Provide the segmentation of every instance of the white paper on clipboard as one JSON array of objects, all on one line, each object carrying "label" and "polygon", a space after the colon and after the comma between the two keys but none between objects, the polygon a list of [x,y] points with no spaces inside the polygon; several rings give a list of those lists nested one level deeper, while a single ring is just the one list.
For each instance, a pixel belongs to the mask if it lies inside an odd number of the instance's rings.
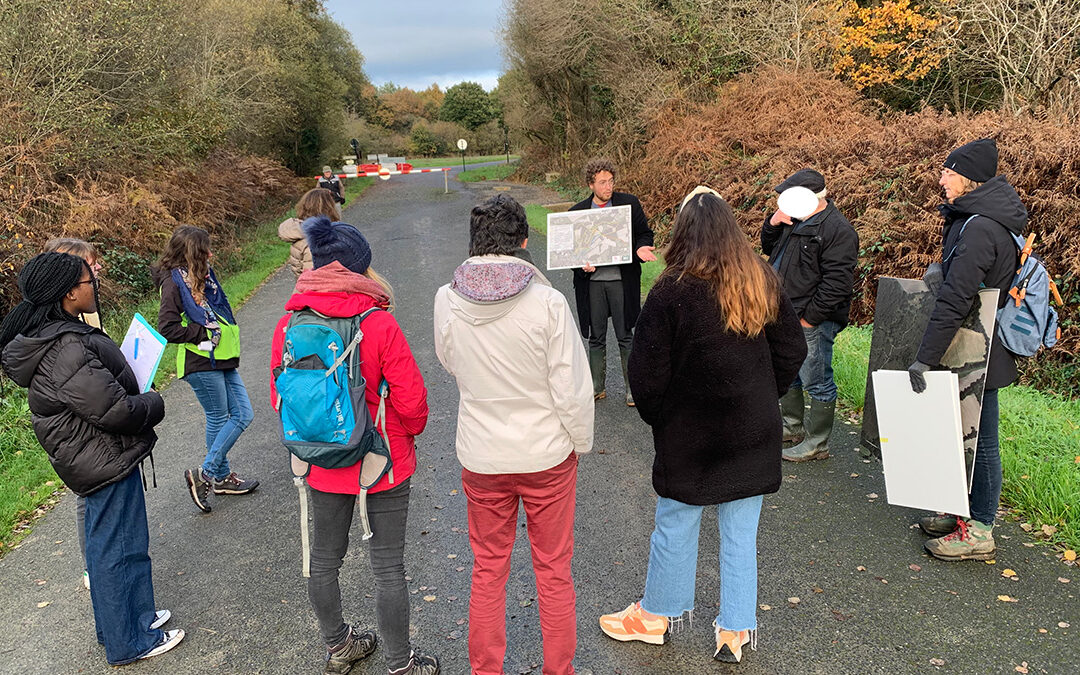
[{"label": "white paper on clipboard", "polygon": [[144,393],[150,390],[152,384],[168,342],[141,314],[135,313],[126,335],[121,345],[121,350],[137,379],[140,391]]},{"label": "white paper on clipboard", "polygon": [[908,371],[877,370],[872,375],[888,503],[896,505],[969,517],[968,494],[962,434],[958,379],[955,373],[947,371],[925,372],[926,390],[918,395],[912,391]]}]

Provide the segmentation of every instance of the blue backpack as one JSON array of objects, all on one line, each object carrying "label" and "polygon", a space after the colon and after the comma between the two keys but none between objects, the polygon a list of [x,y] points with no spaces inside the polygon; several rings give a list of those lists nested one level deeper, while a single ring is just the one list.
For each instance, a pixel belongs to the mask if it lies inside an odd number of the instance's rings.
[{"label": "blue backpack", "polygon": [[1012,301],[1007,302],[997,313],[997,333],[1005,348],[1015,355],[1025,357],[1034,356],[1042,346],[1053,348],[1060,338],[1057,312],[1051,305],[1052,299],[1062,306],[1062,300],[1055,283],[1048,273],[1041,259],[1031,253],[1035,236],[1032,232],[1026,240],[1010,232],[1020,252],[1020,264],[1009,292]]}]

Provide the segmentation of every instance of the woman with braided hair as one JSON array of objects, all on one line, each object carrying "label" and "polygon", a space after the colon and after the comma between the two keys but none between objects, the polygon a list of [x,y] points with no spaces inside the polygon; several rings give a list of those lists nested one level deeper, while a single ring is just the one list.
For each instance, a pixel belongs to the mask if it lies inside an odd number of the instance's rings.
[{"label": "woman with braided hair", "polygon": [[78,315],[96,311],[96,280],[87,261],[65,253],[45,252],[28,261],[19,274],[18,284],[24,299],[0,323],[0,347],[4,372],[18,385],[27,388],[34,430],[56,473],[75,494],[86,498],[85,530],[87,563],[98,641],[104,645],[108,664],[119,665],[165,653],[183,640],[184,630],[159,630],[170,617],[168,610],[155,611],[148,544],[149,538],[140,464],[151,452],[157,438],[152,428],[164,418],[164,402],[157,392],[140,393],[137,380],[119,348],[102,331],[79,320]]}]

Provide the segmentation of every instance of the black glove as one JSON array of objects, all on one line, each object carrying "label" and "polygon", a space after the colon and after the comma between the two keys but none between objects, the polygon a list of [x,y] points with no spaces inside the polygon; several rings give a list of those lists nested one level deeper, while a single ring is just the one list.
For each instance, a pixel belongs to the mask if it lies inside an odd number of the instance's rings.
[{"label": "black glove", "polygon": [[930,292],[936,296],[944,280],[942,264],[934,262],[930,264],[923,276],[922,279],[927,285]]},{"label": "black glove", "polygon": [[913,392],[920,394],[924,392],[927,387],[924,373],[931,369],[930,366],[919,361],[916,361],[908,367],[908,370],[910,382]]}]

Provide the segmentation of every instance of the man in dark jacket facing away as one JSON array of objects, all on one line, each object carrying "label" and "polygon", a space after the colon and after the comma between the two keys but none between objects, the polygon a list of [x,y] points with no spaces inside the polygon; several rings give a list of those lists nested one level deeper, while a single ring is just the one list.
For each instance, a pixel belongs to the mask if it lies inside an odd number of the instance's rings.
[{"label": "man in dark jacket facing away", "polygon": [[[807,167],[796,172],[774,189],[779,194],[792,187],[805,187],[818,198],[818,205],[811,215],[802,220],[793,219],[778,209],[764,224],[761,235],[762,249],[781,278],[784,289],[800,317],[808,348],[808,354],[793,385],[780,401],[784,425],[783,439],[788,442],[802,439],[801,443],[783,451],[783,460],[802,461],[828,458],[828,443],[832,428],[837,394],[832,368],[833,344],[838,333],[847,325],[859,248],[858,235],[831,200],[826,199],[826,186],[822,174]],[[810,411],[804,428],[803,388],[810,394]]]},{"label": "man in dark jacket facing away", "polygon": [[614,191],[616,169],[613,163],[606,159],[593,159],[588,162],[585,169],[585,180],[593,194],[571,207],[570,211],[630,205],[631,209],[631,233],[633,253],[633,260],[627,264],[596,267],[590,265],[574,270],[574,285],[578,317],[582,335],[589,341],[589,362],[592,375],[595,400],[606,398],[606,350],[608,317],[611,318],[619,346],[624,380],[626,405],[635,405],[626,378],[627,364],[633,337],[633,331],[641,306],[640,290],[641,262],[655,261],[653,232],[649,228],[645,213],[638,199],[631,194]]},{"label": "man in dark jacket facing away", "polygon": [[[957,148],[946,158],[939,183],[945,190],[946,203],[938,207],[944,219],[942,277],[936,300],[915,361],[909,368],[912,387],[919,394],[926,388],[924,372],[937,367],[965,317],[969,313],[980,287],[999,289],[998,308],[1010,300],[1009,291],[1019,263],[1018,250],[1012,235],[1021,235],[1027,222],[1027,211],[1013,187],[997,172],[998,152],[994,139],[980,139]],[[1002,472],[998,441],[998,390],[1013,383],[1017,376],[1014,357],[1003,345],[995,330],[991,343],[969,501],[971,519],[961,519],[951,515],[921,518],[920,525],[927,534],[937,537],[924,543],[928,551],[943,560],[990,559],[997,549],[992,535],[1001,490]],[[931,285],[936,272],[933,265],[926,278]]]}]

